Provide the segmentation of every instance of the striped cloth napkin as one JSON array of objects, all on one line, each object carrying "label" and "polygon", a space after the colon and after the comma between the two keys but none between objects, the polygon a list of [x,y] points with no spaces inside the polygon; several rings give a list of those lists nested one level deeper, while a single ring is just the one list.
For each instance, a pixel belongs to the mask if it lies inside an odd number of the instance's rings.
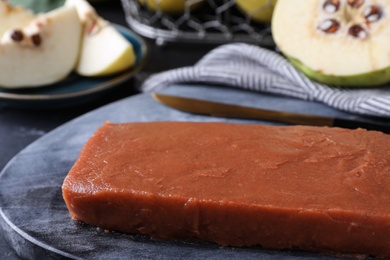
[{"label": "striped cloth napkin", "polygon": [[284,57],[277,53],[260,47],[241,43],[234,43],[220,46],[211,51],[201,59],[198,63],[191,67],[184,67],[152,75],[146,80],[142,86],[142,91],[147,92],[159,90],[176,83],[204,83],[229,86],[268,93],[283,95],[311,101],[321,102],[337,109],[352,113],[369,116],[390,117],[390,86],[368,89],[351,89],[331,87],[326,85],[317,83],[309,79],[293,67]]}]

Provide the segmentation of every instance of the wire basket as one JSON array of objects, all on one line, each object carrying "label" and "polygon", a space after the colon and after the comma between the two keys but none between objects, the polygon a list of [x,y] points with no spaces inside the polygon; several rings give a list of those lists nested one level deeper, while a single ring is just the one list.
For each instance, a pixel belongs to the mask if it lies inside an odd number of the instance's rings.
[{"label": "wire basket", "polygon": [[[159,6],[162,2],[167,0],[155,0],[155,10],[151,10],[147,5],[140,3],[146,0],[121,0],[127,21],[131,29],[143,36],[148,38],[155,39],[158,45],[162,45],[167,42],[182,42],[197,43],[220,44],[232,42],[244,42],[258,45],[263,47],[274,48],[275,46],[272,38],[270,26],[266,24],[259,23],[252,20],[250,14],[245,14],[236,7],[235,0],[186,0],[184,11],[180,14],[172,15],[163,12],[159,10]],[[190,8],[195,4],[202,2],[202,6],[198,8]],[[267,5],[272,5],[272,0],[268,0]]]}]

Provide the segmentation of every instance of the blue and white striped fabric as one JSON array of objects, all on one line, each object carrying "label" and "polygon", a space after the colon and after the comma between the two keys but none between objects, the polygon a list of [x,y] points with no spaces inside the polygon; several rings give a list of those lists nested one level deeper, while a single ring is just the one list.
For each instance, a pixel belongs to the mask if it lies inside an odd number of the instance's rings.
[{"label": "blue and white striped fabric", "polygon": [[349,112],[358,114],[371,116],[390,117],[390,86],[386,87],[367,89],[349,89],[332,87],[314,82],[295,69],[284,57],[272,51],[255,46],[241,43],[234,43],[220,46],[213,50],[202,58],[198,63],[191,67],[185,67],[164,72],[153,75],[146,80],[141,89],[146,92],[158,90],[176,83],[203,83],[223,85],[251,90],[283,95],[313,101],[321,102],[338,109]]}]

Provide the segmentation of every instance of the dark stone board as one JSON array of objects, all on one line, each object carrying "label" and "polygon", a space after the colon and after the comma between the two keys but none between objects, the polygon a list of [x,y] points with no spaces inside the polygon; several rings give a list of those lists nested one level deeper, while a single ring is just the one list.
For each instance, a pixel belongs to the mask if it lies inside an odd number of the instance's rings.
[{"label": "dark stone board", "polygon": [[[88,113],[67,123],[45,135],[30,145],[12,159],[2,172],[0,176],[0,224],[7,240],[21,257],[31,259],[75,258],[128,259],[238,259],[335,259],[331,257],[299,251],[275,251],[258,248],[236,248],[230,247],[222,248],[213,244],[176,241],[157,241],[144,237],[128,235],[112,232],[107,233],[91,226],[77,223],[71,219],[62,197],[61,186],[64,179],[77,157],[83,145],[99,126],[108,120],[113,123],[159,121],[226,121],[238,123],[267,123],[262,121],[234,120],[188,114],[166,107],[156,102],[147,94],[140,94],[113,103]],[[334,110],[321,104],[227,88],[204,86],[178,86],[169,87],[165,92],[244,105],[300,112],[312,111],[316,113],[353,118],[357,116]]]}]

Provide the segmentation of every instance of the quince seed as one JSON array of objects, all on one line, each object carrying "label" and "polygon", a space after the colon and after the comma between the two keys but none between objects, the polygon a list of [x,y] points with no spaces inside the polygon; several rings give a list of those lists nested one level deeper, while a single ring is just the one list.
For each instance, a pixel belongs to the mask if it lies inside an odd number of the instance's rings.
[{"label": "quince seed", "polygon": [[42,41],[42,39],[40,35],[39,34],[35,34],[31,36],[31,40],[34,45],[34,46],[38,46],[41,45]]},{"label": "quince seed", "polygon": [[377,6],[372,6],[374,5],[367,7],[364,11],[364,17],[366,18],[367,22],[371,23],[379,21],[382,17],[383,13],[381,8]]},{"label": "quince seed", "polygon": [[22,31],[17,29],[15,30],[11,33],[11,39],[17,42],[21,42],[24,38],[24,35]]},{"label": "quince seed", "polygon": [[364,39],[368,37],[368,34],[364,28],[360,25],[356,24],[351,26],[348,32],[351,36],[356,37],[354,38]]},{"label": "quince seed", "polygon": [[324,21],[319,25],[319,29],[326,33],[335,33],[339,30],[340,26],[340,24],[337,20],[333,19],[328,19]]},{"label": "quince seed", "polygon": [[339,10],[340,6],[340,0],[329,0],[325,1],[325,2],[323,6],[324,11],[326,11],[328,13],[335,13]]}]

